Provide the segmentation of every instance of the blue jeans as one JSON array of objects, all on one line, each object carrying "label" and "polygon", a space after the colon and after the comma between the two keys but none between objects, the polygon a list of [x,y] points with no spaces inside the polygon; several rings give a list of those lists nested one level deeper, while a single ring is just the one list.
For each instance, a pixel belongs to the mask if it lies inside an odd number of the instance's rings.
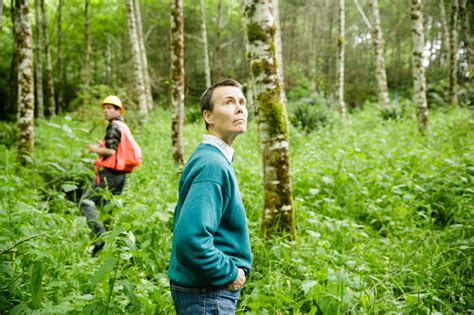
[{"label": "blue jeans", "polygon": [[176,312],[179,315],[220,315],[235,314],[235,308],[240,296],[240,290],[237,290],[225,288],[191,288],[181,286],[172,281],[171,282],[171,292]]}]

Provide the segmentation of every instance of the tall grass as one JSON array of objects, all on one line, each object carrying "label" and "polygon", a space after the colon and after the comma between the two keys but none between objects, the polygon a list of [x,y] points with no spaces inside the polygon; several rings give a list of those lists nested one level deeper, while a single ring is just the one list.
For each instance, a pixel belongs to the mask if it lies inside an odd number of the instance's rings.
[{"label": "tall grass", "polygon": [[[431,136],[422,138],[416,130],[413,118],[383,120],[375,111],[368,109],[354,114],[348,123],[337,122],[309,133],[291,129],[291,165],[298,237],[291,242],[281,238],[266,241],[259,235],[259,225],[263,206],[262,171],[257,129],[253,122],[246,134],[239,137],[235,144],[236,154],[234,163],[249,221],[254,258],[253,271],[242,293],[237,313],[266,314],[466,313],[474,310],[472,270],[474,241],[473,225],[474,133],[473,114],[464,109],[440,110],[431,113]],[[73,117],[58,117],[50,121],[39,120],[36,130],[36,152],[33,166],[15,170],[15,150],[7,144],[0,145],[0,198],[0,312],[21,313],[143,313],[169,314],[173,311],[166,272],[171,244],[173,210],[177,197],[178,170],[172,162],[169,111],[158,110],[145,126],[139,127],[133,116],[127,120],[144,153],[144,163],[128,177],[125,191],[102,210],[102,218],[114,217],[114,221],[105,236],[106,246],[97,258],[90,256],[91,234],[77,206],[83,191],[91,182],[93,157],[83,145],[102,136],[106,126],[97,111],[96,119],[80,123]],[[185,127],[185,150],[188,157],[201,138],[203,124],[197,121]]]}]

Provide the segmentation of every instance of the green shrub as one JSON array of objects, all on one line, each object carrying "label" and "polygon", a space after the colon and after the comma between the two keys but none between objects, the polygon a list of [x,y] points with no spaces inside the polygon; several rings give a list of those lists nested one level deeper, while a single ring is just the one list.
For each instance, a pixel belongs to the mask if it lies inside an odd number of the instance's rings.
[{"label": "green shrub", "polygon": [[290,121],[292,125],[308,133],[314,130],[330,125],[334,122],[336,115],[334,111],[330,108],[331,102],[317,93],[315,93],[305,98],[301,98],[295,103],[289,105],[290,113]]},{"label": "green shrub", "polygon": [[202,117],[200,106],[196,105],[198,106],[187,106],[185,109],[185,122],[188,124],[192,124],[196,122],[200,122],[204,123]]},{"label": "green shrub", "polygon": [[4,145],[8,148],[9,148],[13,147],[16,143],[17,139],[18,128],[16,123],[15,123],[0,121],[0,145]]}]

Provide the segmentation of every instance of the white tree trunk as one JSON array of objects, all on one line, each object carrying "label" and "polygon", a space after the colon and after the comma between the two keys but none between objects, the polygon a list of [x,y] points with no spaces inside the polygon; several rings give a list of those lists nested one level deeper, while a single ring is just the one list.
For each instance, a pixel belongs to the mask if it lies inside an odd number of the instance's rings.
[{"label": "white tree trunk", "polygon": [[172,135],[173,157],[177,165],[183,166],[185,162],[183,144],[184,114],[184,81],[185,77],[184,68],[184,30],[183,7],[183,0],[172,0],[171,9],[172,14],[171,17],[171,101],[173,110],[172,125]]},{"label": "white tree trunk", "polygon": [[472,41],[473,43],[472,34],[470,31],[469,15],[468,13],[467,0],[460,0],[460,14],[462,29],[464,48],[466,55],[466,59],[468,66],[468,75],[471,79],[474,75],[473,54],[474,56]]},{"label": "white tree trunk", "polygon": [[342,118],[347,116],[346,108],[344,100],[344,75],[345,41],[345,0],[339,0],[339,27],[338,50],[338,67],[337,71],[338,83],[338,97],[339,111]]},{"label": "white tree trunk", "polygon": [[57,112],[61,114],[63,107],[62,87],[63,85],[63,73],[64,75],[62,60],[63,56],[62,55],[62,12],[63,0],[58,0],[58,7],[57,42],[57,60],[56,64],[57,70],[57,83],[58,81],[56,95],[57,96],[56,100]]},{"label": "white tree trunk", "polygon": [[222,40],[221,36],[223,28],[223,5],[222,0],[218,0],[217,17],[216,45],[215,52],[215,81],[223,79],[222,76],[222,67],[223,69],[222,60]]},{"label": "white tree trunk", "polygon": [[426,134],[428,131],[428,111],[426,93],[426,89],[425,70],[423,64],[424,36],[425,38],[423,23],[423,0],[411,0],[412,35],[412,62],[413,76],[414,100],[417,106],[417,118],[418,128],[422,134]]},{"label": "white tree trunk", "polygon": [[245,10],[248,41],[248,54],[250,61],[250,67],[255,86],[254,100],[256,108],[263,159],[265,197],[262,224],[262,231],[269,238],[275,233],[282,232],[287,234],[291,240],[295,238],[295,230],[292,195],[289,155],[289,141],[288,122],[285,104],[281,101],[280,86],[278,75],[275,45],[275,23],[273,15],[272,0],[247,0]]},{"label": "white tree trunk", "polygon": [[56,112],[55,97],[54,84],[52,72],[52,67],[50,47],[49,38],[49,33],[47,23],[47,13],[44,6],[44,0],[41,0],[41,4],[43,31],[44,47],[45,51],[46,67],[46,83],[48,90],[48,116],[51,117],[55,116]]},{"label": "white tree trunk", "polygon": [[142,63],[143,78],[144,80],[147,107],[150,112],[153,108],[153,99],[151,89],[151,84],[148,69],[148,63],[144,37],[143,34],[141,15],[139,3],[139,0],[134,0],[136,21],[137,27],[137,33],[140,50],[140,55]]},{"label": "white tree trunk", "polygon": [[143,74],[142,66],[142,62],[138,40],[137,31],[137,25],[135,17],[134,9],[133,0],[126,0],[127,14],[129,36],[131,47],[134,67],[135,87],[138,99],[139,113],[140,119],[142,122],[147,119],[148,111]]},{"label": "white tree trunk", "polygon": [[458,0],[452,0],[451,26],[450,49],[450,78],[449,82],[450,92],[450,99],[451,105],[458,105],[457,90],[457,61],[458,39],[457,23],[458,21]]},{"label": "white tree trunk", "polygon": [[438,4],[439,4],[440,15],[442,27],[442,37],[443,51],[442,56],[445,58],[442,58],[442,63],[446,59],[449,54],[450,48],[450,38],[449,31],[446,14],[444,0],[439,0]]},{"label": "white tree trunk", "polygon": [[42,62],[43,64],[42,51],[43,47],[42,43],[41,30],[41,22],[39,13],[40,9],[40,5],[39,0],[35,0],[35,19],[36,23],[35,30],[35,55],[36,59],[35,68],[35,86],[36,96],[37,114],[39,118],[44,118],[44,110],[43,87],[43,69]]},{"label": "white tree trunk", "polygon": [[109,36],[107,36],[106,39],[106,43],[104,55],[105,61],[105,81],[107,85],[112,85],[112,65],[111,46],[111,41]]},{"label": "white tree trunk", "polygon": [[278,73],[280,85],[280,91],[282,102],[287,105],[287,100],[286,96],[284,80],[283,61],[282,45],[281,36],[280,20],[279,15],[279,0],[272,0],[273,8],[273,14],[275,21],[275,26],[276,28],[275,33],[276,53],[278,69]]},{"label": "white tree trunk", "polygon": [[29,161],[28,156],[32,157],[34,150],[34,84],[33,61],[33,54],[31,40],[31,29],[29,15],[28,0],[16,0],[15,5],[16,10],[15,29],[16,44],[18,57],[18,141],[17,160],[20,165],[26,165]]},{"label": "white tree trunk", "polygon": [[204,62],[204,70],[205,74],[206,86],[207,87],[211,86],[211,75],[209,61],[208,44],[207,37],[206,24],[205,5],[204,0],[200,0],[201,23],[201,31],[203,48]]},{"label": "white tree trunk", "polygon": [[83,99],[83,107],[81,112],[81,116],[85,115],[86,110],[84,106],[89,105],[90,78],[90,63],[91,47],[90,24],[90,0],[85,0],[85,34],[84,32],[85,38],[85,47],[83,71],[83,80],[84,84]]},{"label": "white tree trunk", "polygon": [[372,12],[374,19],[373,30],[376,61],[376,74],[378,86],[379,94],[379,101],[381,105],[388,106],[390,102],[389,97],[387,83],[385,63],[384,52],[384,43],[380,20],[380,15],[379,11],[378,0],[371,0],[370,5],[371,3]]}]

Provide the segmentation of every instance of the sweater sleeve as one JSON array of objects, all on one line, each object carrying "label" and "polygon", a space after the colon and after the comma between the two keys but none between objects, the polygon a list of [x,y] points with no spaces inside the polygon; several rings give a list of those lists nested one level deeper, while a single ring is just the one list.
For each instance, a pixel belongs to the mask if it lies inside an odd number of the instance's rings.
[{"label": "sweater sleeve", "polygon": [[230,257],[214,246],[214,235],[218,228],[226,205],[230,198],[220,184],[212,180],[194,182],[191,186],[183,205],[175,226],[174,239],[177,259],[186,268],[194,273],[201,275],[210,285],[221,286],[230,283],[236,279],[238,274],[238,269]]}]

